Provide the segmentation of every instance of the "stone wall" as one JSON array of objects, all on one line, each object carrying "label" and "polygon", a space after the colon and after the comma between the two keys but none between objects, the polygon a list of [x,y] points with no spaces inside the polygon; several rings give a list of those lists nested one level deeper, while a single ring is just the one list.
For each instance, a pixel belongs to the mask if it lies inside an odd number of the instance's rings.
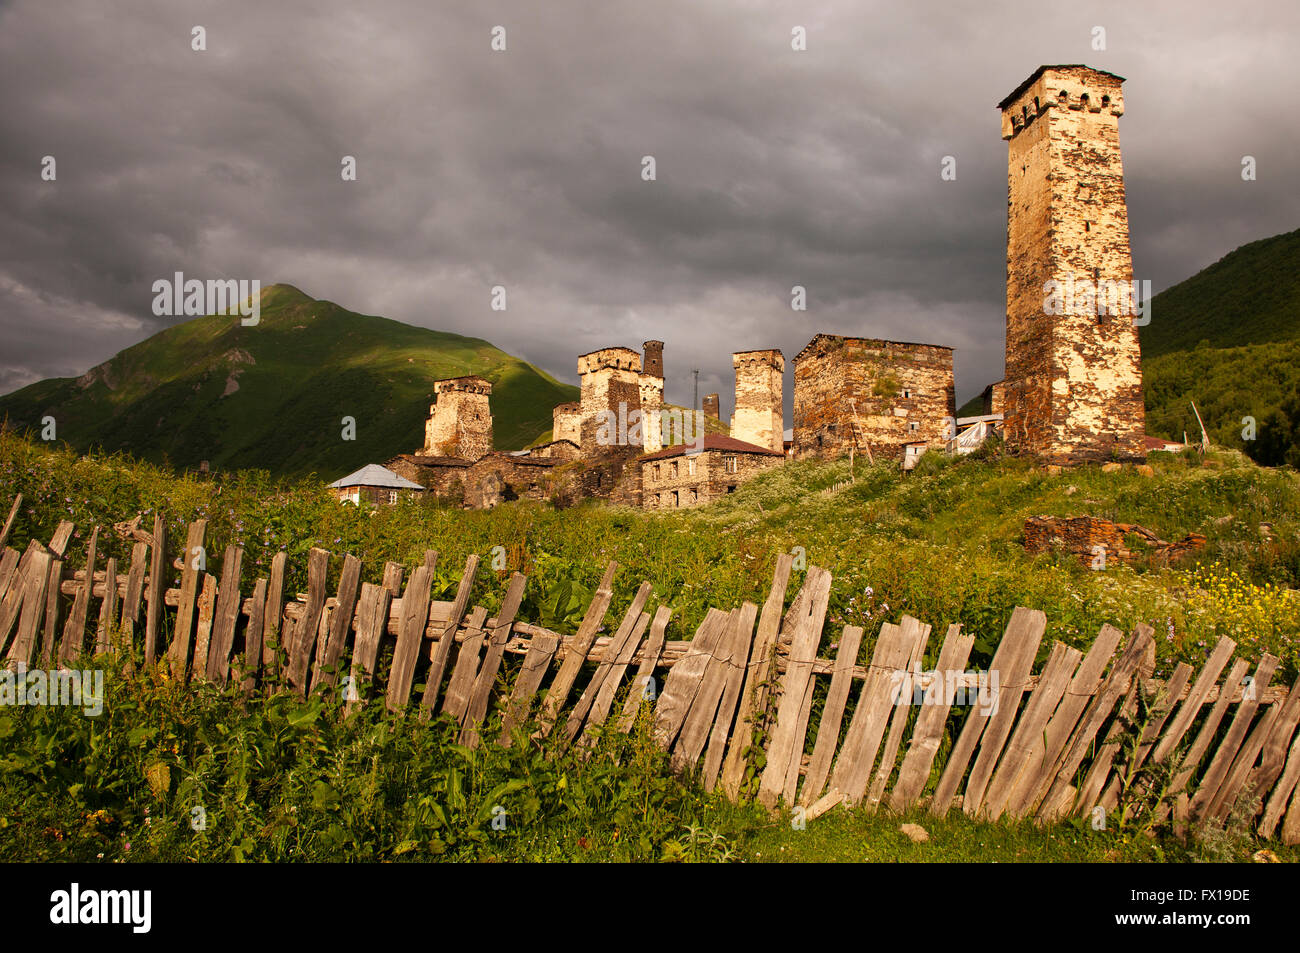
[{"label": "stone wall", "polygon": [[705,450],[697,453],[682,454],[641,461],[641,477],[643,506],[647,509],[673,509],[701,505],[719,499],[759,472],[781,464],[785,461],[781,454],[739,452],[723,450]]},{"label": "stone wall", "polygon": [[952,349],[946,347],[818,334],[795,359],[794,454],[797,458],[820,457],[829,459],[848,454],[851,448],[862,454],[868,445],[874,458],[901,459],[908,444],[924,443],[929,447],[942,448],[950,434],[955,407]]},{"label": "stone wall", "polygon": [[570,402],[558,405],[553,410],[553,420],[552,437],[553,441],[570,441],[576,445],[579,443],[581,430],[581,402]]},{"label": "stone wall", "polygon": [[[625,407],[625,415],[641,408],[641,354],[626,348],[616,347],[604,349],[580,356],[578,360],[578,372],[580,380],[580,432],[578,441],[584,456],[596,455],[610,445],[598,437],[605,419],[604,412],[609,411],[619,416],[621,404]],[[623,440],[623,434],[606,434],[606,439]]]},{"label": "stone wall", "polygon": [[1058,282],[1061,290],[1105,282],[1131,282],[1133,278],[1118,123],[1123,111],[1122,78],[1085,67],[1044,67],[1002,103],[1002,138],[1009,140],[1005,408],[1007,445],[1060,464],[1105,459],[1144,459],[1144,414],[1138,337],[1130,314],[1099,314],[1086,293],[1067,294],[1058,314],[1048,313],[1049,281]]},{"label": "stone wall", "polygon": [[735,353],[732,360],[736,375],[736,397],[730,429],[730,437],[768,449],[782,452],[784,427],[783,410],[783,378],[785,363],[780,350],[760,350]]},{"label": "stone wall", "polygon": [[436,499],[455,505],[464,503],[466,476],[474,461],[457,458],[410,454],[402,454],[383,464],[387,469],[422,486]]},{"label": "stone wall", "polygon": [[472,376],[438,381],[434,383],[435,396],[426,425],[422,455],[452,457],[475,460],[492,451],[493,441],[493,423],[489,403],[492,384],[481,377]]}]

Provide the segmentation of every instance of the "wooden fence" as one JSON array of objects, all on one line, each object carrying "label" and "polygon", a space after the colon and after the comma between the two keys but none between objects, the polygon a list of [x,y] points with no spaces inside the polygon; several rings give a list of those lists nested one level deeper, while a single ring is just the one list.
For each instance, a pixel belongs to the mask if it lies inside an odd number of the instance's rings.
[{"label": "wooden fence", "polygon": [[[698,772],[703,785],[735,799],[752,794],[771,810],[790,809],[810,820],[839,805],[899,811],[924,802],[935,816],[956,808],[980,818],[1114,817],[1140,803],[1160,820],[1222,826],[1234,810],[1262,836],[1300,843],[1300,680],[1288,690],[1270,683],[1280,660],[1266,653],[1251,670],[1231,639],[1221,638],[1198,672],[1181,662],[1167,681],[1152,679],[1156,649],[1151,629],[1141,625],[1128,637],[1107,624],[1086,653],[1056,642],[1033,673],[1047,621],[1042,612],[1017,607],[985,673],[966,672],[974,638],[950,625],[930,670],[921,671],[932,629],[911,616],[883,625],[866,666],[857,665],[864,630],[845,625],[832,660],[818,656],[832,584],[829,572],[811,566],[787,606],[793,557],[780,556],[765,604],[710,610],[689,641],[667,640],[671,609],[645,610],[652,588],[644,582],[606,636],[616,565],[610,563],[576,633],[564,635],[517,618],[526,578],[515,572],[495,617],[470,599],[480,560],[469,556],[453,601],[431,599],[435,551],[410,573],[389,561],[378,585],[361,581],[361,561],[345,555],[336,585],[328,583],[329,552],[312,548],[307,560],[307,592],[285,594],[286,555],[280,552],[246,598],[241,590],[242,549],[227,546],[217,574],[204,573],[193,558],[179,559],[180,589],[164,588],[169,563],[161,514],[148,532],[134,522],[116,527],[133,545],[128,565],[98,564],[99,528],[91,532],[84,567],[73,572],[63,561],[74,527],[64,521],[47,545],[33,539],[22,553],[5,546],[22,498],[16,499],[0,538],[0,649],[9,667],[70,663],[88,653],[116,652],[122,639],[181,681],[237,682],[251,693],[272,673],[302,695],[335,681],[337,664],[351,652],[350,678],[372,682],[394,712],[418,701],[420,718],[446,712],[460,724],[462,744],[511,743],[513,728],[535,724],[535,737],[560,732],[562,743],[586,745],[612,716],[619,731],[629,732],[647,695],[653,702],[653,733],[678,772]],[[186,554],[203,547],[207,522],[189,525]],[[509,685],[498,730],[490,716],[498,683]],[[974,691],[983,683],[985,698],[954,697],[953,688]],[[808,734],[815,697],[821,705],[814,738]],[[176,608],[170,628],[164,607]]]}]

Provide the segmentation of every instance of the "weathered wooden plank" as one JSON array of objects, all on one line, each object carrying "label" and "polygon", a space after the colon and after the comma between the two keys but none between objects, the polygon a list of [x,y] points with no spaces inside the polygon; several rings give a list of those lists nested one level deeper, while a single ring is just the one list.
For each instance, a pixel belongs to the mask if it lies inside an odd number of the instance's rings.
[{"label": "weathered wooden plank", "polygon": [[897,624],[884,623],[877,638],[867,675],[863,682],[851,721],[833,768],[828,793],[813,804],[823,810],[842,800],[853,807],[865,793],[869,777],[894,704],[894,697],[914,643]]},{"label": "weathered wooden plank", "polygon": [[1258,833],[1265,839],[1272,837],[1279,821],[1283,819],[1289,801],[1300,782],[1300,734],[1297,734],[1288,752],[1283,770],[1268,799],[1258,827]]},{"label": "weathered wooden plank", "polygon": [[[994,821],[1002,815],[1008,801],[1019,785],[1035,777],[1042,764],[1031,759],[1037,741],[1042,737],[1048,721],[1060,702],[1082,657],[1082,653],[1056,641],[1025,709],[1017,723],[988,786],[980,812],[981,817]],[[1041,759],[1041,745],[1037,753]]]},{"label": "weathered wooden plank", "polygon": [[912,643],[908,661],[908,672],[900,681],[901,690],[896,695],[894,708],[879,765],[873,777],[867,796],[867,808],[874,811],[884,796],[885,789],[897,763],[897,756],[912,704],[912,672],[919,672],[932,627],[910,616],[903,616],[901,623],[905,638],[911,637]]},{"label": "weathered wooden plank", "polygon": [[[206,678],[223,688],[229,676],[230,658],[233,647],[237,621],[242,601],[240,589],[240,577],[242,568],[243,548],[231,544],[225,550],[216,603],[214,609],[213,634],[206,662]],[[196,658],[196,670],[200,661]]]},{"label": "weathered wooden plank", "polygon": [[159,512],[154,516],[153,537],[150,546],[150,566],[146,597],[144,664],[147,670],[152,668],[157,657],[161,640],[161,629],[167,586],[166,537],[163,514]]},{"label": "weathered wooden plank", "polygon": [[309,552],[308,567],[307,601],[302,615],[294,626],[289,641],[290,651],[287,677],[290,685],[301,697],[305,695],[308,684],[308,674],[319,631],[319,627],[327,596],[327,580],[329,552],[319,547],[312,547]]},{"label": "weathered wooden plank", "polygon": [[[741,624],[740,613],[738,609],[727,614],[722,633],[708,659],[703,676],[683,722],[670,759],[670,768],[679,773],[695,768],[709,737],[730,672],[733,652],[737,650],[736,628]],[[736,659],[736,665],[744,665],[743,659]],[[748,647],[746,643],[745,654],[747,659]]]},{"label": "weathered wooden plank", "polygon": [[357,617],[357,635],[350,673],[352,680],[347,699],[347,710],[351,711],[361,702],[358,686],[362,677],[373,678],[381,640],[387,629],[387,622],[392,599],[392,592],[387,586],[364,583],[361,588]]},{"label": "weathered wooden plank", "polygon": [[1171,723],[1168,730],[1157,744],[1150,757],[1155,764],[1161,763],[1176,749],[1195,718],[1211,689],[1215,687],[1220,674],[1235,650],[1237,645],[1231,638],[1221,637],[1208,658],[1189,694]]},{"label": "weathered wooden plank", "polygon": [[643,703],[653,703],[656,693],[653,685],[654,677],[653,673],[660,660],[666,637],[666,628],[671,616],[671,609],[662,605],[656,612],[648,640],[641,650],[642,659],[631,683],[617,729],[624,734],[630,732]]},{"label": "weathered wooden plank", "polygon": [[[113,643],[113,634],[112,629],[117,617],[118,591],[116,585],[106,585],[105,597],[102,602],[98,621],[95,654],[97,655],[115,652],[116,647]],[[106,562],[106,580],[116,580],[117,560],[111,556]]]},{"label": "weathered wooden plank", "polygon": [[1261,797],[1266,797],[1283,770],[1289,745],[1297,727],[1300,723],[1300,678],[1297,678],[1285,700],[1281,704],[1279,717],[1261,751],[1259,765],[1252,770],[1247,782],[1250,788]]},{"label": "weathered wooden plank", "polygon": [[1191,820],[1196,821],[1207,815],[1241,745],[1259,707],[1258,693],[1267,687],[1280,661],[1276,656],[1264,653],[1256,669],[1251,697],[1241,701],[1227,732],[1198,783],[1197,789],[1190,801],[1189,816]]},{"label": "weathered wooden plank", "polygon": [[79,657],[85,649],[85,629],[93,583],[94,567],[97,553],[98,527],[94,527],[87,546],[86,567],[86,577],[82,586],[77,593],[67,622],[64,627],[59,656],[61,662],[68,663]]},{"label": "weathered wooden plank", "polygon": [[479,744],[481,724],[486,720],[490,698],[511,633],[514,620],[522,601],[527,578],[516,571],[512,576],[494,625],[488,638],[482,664],[475,677],[466,711],[461,721],[462,729],[459,742],[472,748]]},{"label": "weathered wooden plank", "polygon": [[5,548],[0,558],[0,601],[4,598],[9,591],[11,582],[15,576],[20,559],[20,554],[12,548]]},{"label": "weathered wooden plank", "polygon": [[963,811],[970,816],[977,816],[984,799],[986,789],[1017,715],[1031,669],[1046,628],[1046,617],[1042,612],[1017,607],[1004,634],[1003,643],[1010,641],[1010,654],[995,670],[1000,673],[994,692],[994,712],[986,714],[981,708],[971,714],[986,719],[986,724],[978,739],[978,750],[964,791]]},{"label": "weathered wooden plank", "polygon": [[1288,811],[1282,827],[1281,836],[1283,843],[1289,846],[1300,843],[1300,794],[1293,797],[1290,809]]},{"label": "weathered wooden plank", "polygon": [[754,603],[744,602],[739,612],[738,620],[733,632],[733,638],[726,681],[706,750],[702,777],[706,791],[712,792],[718,781],[733,719],[736,713],[744,680],[753,637],[758,608]]},{"label": "weathered wooden plank", "polygon": [[914,728],[910,745],[899,772],[899,778],[890,796],[890,809],[900,812],[908,808],[919,798],[929,779],[936,755],[943,738],[944,729],[954,698],[948,687],[956,680],[948,674],[964,672],[975,637],[961,634],[959,625],[953,624],[947,631],[933,675],[933,680],[928,688]]},{"label": "weathered wooden plank", "polygon": [[313,672],[311,684],[312,690],[321,684],[333,686],[336,682],[337,674],[334,670],[343,654],[353,625],[361,571],[361,560],[348,553],[344,559],[337,596],[324,650],[319,657]]},{"label": "weathered wooden plank", "polygon": [[134,638],[139,619],[147,557],[147,544],[138,542],[133,545],[126,591],[123,600],[119,627],[125,644],[129,646],[134,645]]},{"label": "weathered wooden plank", "polygon": [[38,548],[34,553],[28,567],[23,587],[21,616],[18,621],[16,634],[6,659],[9,668],[26,667],[31,665],[37,642],[37,635],[46,605],[46,592],[49,580],[52,554],[38,543]]},{"label": "weathered wooden plank", "polygon": [[63,560],[53,559],[50,565],[49,577],[46,589],[46,600],[43,642],[40,653],[41,663],[47,665],[52,664],[57,647],[60,597],[60,587],[63,571]]},{"label": "weathered wooden plank", "polygon": [[186,543],[180,558],[182,564],[181,597],[178,606],[173,639],[167,655],[173,677],[185,680],[189,662],[189,657],[194,630],[194,618],[201,572],[199,565],[206,566],[206,557],[203,545],[207,522],[204,518],[189,524]]},{"label": "weathered wooden plank", "polygon": [[612,585],[617,566],[612,560],[608,565],[596,593],[572,642],[567,645],[563,661],[543,702],[539,728],[536,734],[542,736],[549,734],[557,721],[602,624],[612,598]]},{"label": "weathered wooden plank", "polygon": [[[487,620],[487,610],[482,607],[474,607],[465,623],[464,636],[456,649],[456,658],[443,700],[442,711],[452,716],[459,725],[469,704],[469,697],[478,669],[483,644],[486,638],[484,627]],[[455,634],[449,630],[443,636],[450,640],[455,638]]]},{"label": "weathered wooden plank", "polygon": [[1147,653],[1151,641],[1150,630],[1139,626],[1082,718],[1069,743],[1043,805],[1036,816],[1043,821],[1055,819],[1059,810],[1069,811],[1076,789],[1068,802],[1062,795],[1066,788],[1074,788],[1073,782],[1077,771],[1091,748],[1096,735],[1130,685]]},{"label": "weathered wooden plank", "polygon": [[812,663],[817,653],[829,599],[831,573],[814,566],[809,566],[803,586],[807,592],[806,610],[795,621],[785,672],[781,680],[782,693],[772,734],[767,751],[767,761],[759,785],[758,800],[769,810],[773,809],[785,790],[792,760],[796,763],[801,758],[804,738],[799,732],[805,705],[805,695],[813,677]]},{"label": "weathered wooden plank", "polygon": [[[1241,684],[1249,668],[1248,662],[1239,659],[1234,663],[1225,680],[1223,690],[1207,716],[1190,748],[1178,763],[1166,795],[1172,798],[1182,793],[1195,772],[1214,738],[1224,715],[1232,700],[1232,688]],[[1169,810],[1169,805],[1164,805],[1157,812],[1157,818],[1162,820]]]},{"label": "weathered wooden plank", "polygon": [[388,590],[393,599],[399,598],[401,594],[401,586],[404,575],[404,568],[400,563],[389,561],[385,563],[382,586]]},{"label": "weathered wooden plank", "polygon": [[206,679],[206,662],[210,648],[212,627],[217,596],[217,577],[209,573],[203,573],[202,585],[197,604],[197,620],[195,629],[194,652],[192,658],[188,680]]},{"label": "weathered wooden plank", "polygon": [[44,546],[37,540],[33,539],[29,543],[11,576],[8,589],[0,603],[0,653],[8,646],[10,632],[15,628],[24,602],[31,565],[37,554],[46,551]]},{"label": "weathered wooden plank", "polygon": [[409,699],[415,667],[424,633],[432,585],[432,573],[425,565],[414,569],[405,591],[399,624],[398,639],[390,670],[385,701],[387,708],[393,712],[405,707]]},{"label": "weathered wooden plank", "polygon": [[[1032,661],[1042,634],[1041,613],[1017,606],[994,654],[987,677],[994,703],[992,712],[978,705],[972,706],[960,734],[949,755],[931,802],[931,813],[940,816],[946,814],[969,764],[986,730],[994,718],[998,719],[999,730],[1010,727],[1001,723],[1010,707],[1012,718],[1024,686],[1023,674]],[[993,766],[982,750],[976,763],[980,768],[979,775],[972,769],[971,780],[977,782],[973,791],[969,782],[962,809],[969,810],[972,794],[976,802],[982,801],[984,789]],[[995,749],[991,757],[995,761],[1005,738],[1004,732],[1001,738],[993,737],[990,747]]]},{"label": "weathered wooden plank", "polygon": [[[1226,820],[1243,791],[1248,775],[1254,767],[1261,751],[1283,711],[1280,705],[1266,707],[1265,712],[1238,751],[1222,783],[1202,815],[1206,822],[1220,827]],[[1251,800],[1257,800],[1258,806],[1250,810],[1250,816],[1257,814],[1267,792],[1254,791]]]},{"label": "weathered wooden plank", "polygon": [[677,738],[718,644],[725,630],[728,614],[717,609],[710,609],[694,634],[688,653],[671,668],[656,703],[653,733],[656,743],[665,750],[670,750]]},{"label": "weathered wooden plank", "polygon": [[1022,818],[1034,812],[1046,796],[1066,751],[1069,740],[1089,704],[1102,684],[1102,678],[1118,647],[1123,633],[1113,626],[1103,625],[1042,732],[1034,739],[1026,759],[1035,774],[1026,774],[1009,794],[1005,811],[1011,817]]},{"label": "weathered wooden plank", "polygon": [[275,554],[272,560],[263,625],[262,648],[262,658],[265,688],[268,694],[274,690],[281,675],[281,659],[287,657],[288,648],[287,641],[292,636],[292,629],[283,623],[285,610],[284,583],[287,565],[287,553],[282,551]]},{"label": "weathered wooden plank", "polygon": [[513,730],[524,723],[530,712],[532,701],[560,644],[559,637],[542,634],[533,636],[513,688],[509,703],[503,717],[498,743],[503,747],[510,747],[513,741]]},{"label": "weathered wooden plank", "polygon": [[15,496],[8,515],[2,529],[0,529],[0,548],[4,547],[8,540],[13,527],[23,499],[22,493],[20,493]]},{"label": "weathered wooden plank", "polygon": [[[1104,741],[1094,754],[1083,783],[1078,789],[1075,804],[1075,812],[1082,816],[1088,814],[1097,804],[1110,775],[1114,759],[1138,709],[1138,694],[1142,689],[1144,680],[1153,674],[1156,661],[1155,645],[1152,639],[1147,643],[1144,656],[1139,665],[1138,672],[1127,692],[1117,715],[1112,721]],[[1141,623],[1136,627],[1139,632],[1144,631],[1148,638],[1154,634],[1152,628]]]},{"label": "weathered wooden plank", "polygon": [[606,653],[568,717],[562,730],[564,743],[571,742],[580,730],[605,682],[613,670],[619,656],[626,652],[626,657],[621,664],[619,675],[629,661],[637,643],[633,640],[637,623],[652,592],[651,583],[643,582],[640,586],[609,644]]},{"label": "weathered wooden plank", "polygon": [[773,651],[779,628],[794,557],[789,553],[778,556],[769,593],[760,613],[758,628],[751,650],[731,744],[725,758],[722,773],[722,788],[730,800],[736,800],[746,772],[747,754],[752,742],[756,718],[761,717],[766,710],[769,693],[769,674]]},{"label": "weathered wooden plank", "polygon": [[436,708],[441,686],[457,631],[469,606],[471,594],[479,562],[478,554],[471,554],[467,559],[464,571],[460,580],[450,616],[442,635],[431,649],[430,657],[431,663],[422,700],[422,718],[428,718]]},{"label": "weathered wooden plank", "polygon": [[260,578],[255,582],[248,620],[245,630],[245,642],[238,674],[241,684],[241,689],[247,696],[255,689],[257,675],[261,666],[263,637],[268,586],[268,579]]},{"label": "weathered wooden plank", "polygon": [[[1154,696],[1149,703],[1148,723],[1144,727],[1135,752],[1131,761],[1126,760],[1112,777],[1098,802],[1108,814],[1118,806],[1125,778],[1134,779],[1158,740],[1161,730],[1177,704],[1176,700],[1189,683],[1193,667],[1186,663],[1179,663],[1167,683],[1155,690]],[[1120,819],[1127,819],[1128,809],[1126,804]],[[1142,691],[1148,692],[1147,685],[1142,685]],[[1133,791],[1139,790],[1135,781]]]},{"label": "weathered wooden plank", "polygon": [[847,702],[852,685],[851,671],[856,662],[864,630],[856,626],[845,626],[839,640],[834,669],[803,788],[798,802],[805,807],[811,806],[822,794],[832,765]]},{"label": "weathered wooden plank", "polygon": [[75,525],[70,521],[61,521],[51,539],[48,548],[54,558],[62,559],[66,553],[67,547],[75,530]]}]

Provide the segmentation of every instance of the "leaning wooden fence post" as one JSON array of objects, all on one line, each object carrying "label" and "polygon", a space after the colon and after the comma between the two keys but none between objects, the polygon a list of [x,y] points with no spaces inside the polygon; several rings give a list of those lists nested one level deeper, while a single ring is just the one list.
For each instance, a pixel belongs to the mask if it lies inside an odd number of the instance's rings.
[{"label": "leaning wooden fence post", "polygon": [[778,556],[769,593],[761,612],[757,633],[751,648],[731,745],[725,758],[721,778],[724,791],[729,799],[736,801],[745,774],[747,752],[752,742],[755,718],[765,709],[766,704],[768,676],[773,646],[777,636],[784,607],[784,602],[794,558],[792,554],[787,553]]},{"label": "leaning wooden fence post", "polygon": [[98,527],[94,527],[87,549],[85,579],[75,595],[74,602],[68,621],[65,626],[60,651],[60,661],[67,663],[73,661],[85,650],[85,627],[92,590],[98,535]]},{"label": "leaning wooden fence post", "polygon": [[144,659],[145,668],[152,668],[158,651],[166,588],[166,574],[168,570],[166,559],[166,538],[163,515],[159,512],[155,514],[150,559],[150,572],[147,589]]},{"label": "leaning wooden fence post", "polygon": [[168,660],[172,678],[185,680],[194,628],[196,603],[202,570],[199,566],[206,566],[206,556],[203,546],[207,523],[206,519],[198,519],[189,524],[185,549],[181,555],[182,571],[181,587],[173,638],[168,651]]}]

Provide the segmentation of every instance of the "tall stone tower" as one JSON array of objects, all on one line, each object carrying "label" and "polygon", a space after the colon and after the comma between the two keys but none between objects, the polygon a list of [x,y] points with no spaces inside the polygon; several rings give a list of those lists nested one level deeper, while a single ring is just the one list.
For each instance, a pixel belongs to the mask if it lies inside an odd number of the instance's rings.
[{"label": "tall stone tower", "polygon": [[1042,66],[1000,103],[1003,139],[1009,140],[1005,418],[1006,439],[1012,447],[1055,463],[1144,458],[1144,413],[1138,333],[1133,325],[1132,263],[1117,118],[1123,114],[1122,77],[1081,65]]},{"label": "tall stone tower", "polygon": [[736,377],[735,405],[730,428],[731,437],[779,452],[784,451],[783,392],[784,359],[780,350],[758,350],[732,354]]},{"label": "tall stone tower", "polygon": [[[580,382],[580,424],[579,443],[584,455],[596,454],[627,446],[624,428],[628,427],[630,412],[641,408],[641,355],[632,349],[611,346],[579,356],[577,369]],[[616,427],[609,427],[606,421],[618,423]],[[639,444],[633,448],[641,452]]]},{"label": "tall stone tower", "polygon": [[489,453],[493,445],[493,423],[489,403],[492,383],[478,375],[436,381],[434,385],[435,396],[426,425],[425,441],[421,453],[426,455],[456,457],[471,460],[477,460]]},{"label": "tall stone tower", "polygon": [[663,341],[644,341],[644,361],[640,380],[641,398],[643,448],[646,453],[658,452],[663,446],[661,409],[664,405]]}]

